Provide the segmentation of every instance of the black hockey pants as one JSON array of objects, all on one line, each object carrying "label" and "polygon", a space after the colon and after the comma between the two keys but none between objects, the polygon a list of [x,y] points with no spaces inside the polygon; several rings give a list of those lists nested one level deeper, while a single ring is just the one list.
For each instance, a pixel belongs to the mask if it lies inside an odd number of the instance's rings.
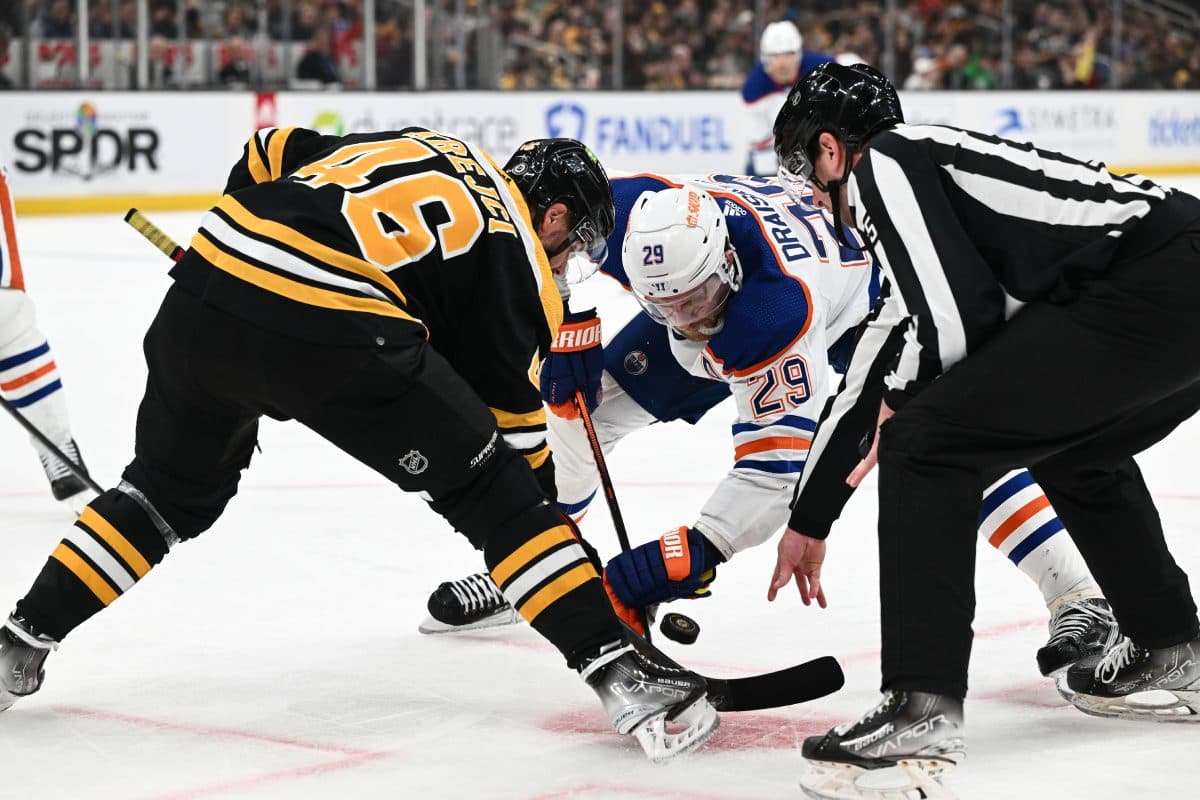
[{"label": "black hockey pants", "polygon": [[980,499],[987,482],[1011,468],[1028,466],[1067,528],[1111,604],[1124,633],[1143,646],[1160,647],[1186,641],[1197,634],[1196,608],[1186,577],[1167,549],[1157,511],[1132,456],[1157,442],[1200,408],[1200,224],[1196,224],[1152,252],[1118,260],[1067,303],[1034,302],[1022,310],[982,347],[947,372],[882,426],[879,451],[880,551],[883,686],[965,696],[974,609],[974,564]]}]

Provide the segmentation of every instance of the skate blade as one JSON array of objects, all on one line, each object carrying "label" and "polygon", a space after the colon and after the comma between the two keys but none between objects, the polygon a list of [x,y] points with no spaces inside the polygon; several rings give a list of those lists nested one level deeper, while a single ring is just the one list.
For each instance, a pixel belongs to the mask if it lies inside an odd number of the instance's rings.
[{"label": "skate blade", "polygon": [[1200,722],[1200,690],[1155,690],[1111,698],[1060,690],[1060,693],[1079,710],[1092,716],[1141,720],[1146,721],[1195,723]]},{"label": "skate blade", "polygon": [[685,730],[673,733],[667,731],[666,710],[662,711],[638,724],[630,733],[639,743],[650,760],[655,763],[665,763],[678,756],[698,750],[719,728],[719,717],[715,709],[705,697],[701,697],[673,719],[672,725],[685,725]]},{"label": "skate blade", "polygon": [[955,795],[940,781],[954,766],[953,762],[929,758],[898,761],[895,766],[877,769],[867,769],[851,764],[805,760],[808,770],[799,781],[800,788],[806,796],[815,800],[955,800]]},{"label": "skate blade", "polygon": [[522,620],[518,612],[510,607],[501,610],[489,616],[464,625],[451,625],[440,621],[428,615],[419,625],[418,631],[423,634],[437,634],[461,632],[519,624]]}]

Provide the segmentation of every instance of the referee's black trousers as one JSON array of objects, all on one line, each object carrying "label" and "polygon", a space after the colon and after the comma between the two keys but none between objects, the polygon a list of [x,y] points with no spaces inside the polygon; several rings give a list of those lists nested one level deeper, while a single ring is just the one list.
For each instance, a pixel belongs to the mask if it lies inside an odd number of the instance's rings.
[{"label": "referee's black trousers", "polygon": [[1198,634],[1196,609],[1186,577],[1166,548],[1159,516],[1132,455],[1152,446],[1200,408],[1200,225],[1194,225],[1153,252],[1115,261],[1105,274],[1083,287],[1066,303],[1035,302],[1024,308],[973,354],[950,369],[882,426],[879,451],[880,553],[883,686],[965,696],[972,635],[976,530],[984,486],[1008,469],[1027,466],[1046,493],[1111,604],[1123,633],[1142,646],[1161,647],[1185,641]]}]

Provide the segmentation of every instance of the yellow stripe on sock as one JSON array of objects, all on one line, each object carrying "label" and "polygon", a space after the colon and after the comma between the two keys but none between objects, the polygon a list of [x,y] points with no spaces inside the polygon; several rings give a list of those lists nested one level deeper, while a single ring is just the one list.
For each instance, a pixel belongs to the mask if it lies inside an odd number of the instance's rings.
[{"label": "yellow stripe on sock", "polygon": [[118,597],[117,593],[94,569],[62,542],[52,553],[50,557],[60,562],[94,593],[103,605],[108,606]]},{"label": "yellow stripe on sock", "polygon": [[524,455],[525,459],[532,469],[537,469],[542,466],[549,457],[551,452],[548,444],[534,453]]},{"label": "yellow stripe on sock", "polygon": [[550,605],[588,581],[594,579],[598,580],[599,576],[594,567],[589,563],[584,563],[568,571],[535,593],[529,600],[518,607],[518,611],[530,624],[543,611]]},{"label": "yellow stripe on sock", "polygon": [[152,567],[136,548],[106,520],[97,513],[91,506],[86,506],[78,520],[86,526],[113,548],[140,580]]},{"label": "yellow stripe on sock", "polygon": [[498,586],[502,587],[514,574],[543,553],[553,547],[565,541],[576,541],[575,536],[567,526],[561,525],[547,530],[531,539],[500,562],[495,568],[491,569],[491,575]]}]

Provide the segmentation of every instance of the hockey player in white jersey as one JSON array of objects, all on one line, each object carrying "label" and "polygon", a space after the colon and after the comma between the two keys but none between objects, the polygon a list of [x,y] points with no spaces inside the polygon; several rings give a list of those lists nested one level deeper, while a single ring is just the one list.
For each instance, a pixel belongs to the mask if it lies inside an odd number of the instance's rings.
[{"label": "hockey player in white jersey", "polygon": [[[11,406],[77,464],[83,464],[70,429],[63,387],[53,355],[45,336],[37,327],[33,303],[26,293],[17,244],[12,200],[4,167],[0,164],[0,394]],[[62,501],[78,513],[96,494],[34,438],[33,444],[56,500]]]},{"label": "hockey player in white jersey", "polygon": [[745,109],[749,148],[747,169],[750,174],[761,176],[774,176],[778,167],[774,149],[773,127],[775,118],[789,90],[799,77],[815,67],[832,59],[826,54],[804,50],[802,34],[793,22],[784,20],[766,24],[760,39],[760,60],[754,65],[744,81],[741,92]]},{"label": "hockey player in white jersey", "polygon": [[[738,413],[733,427],[734,463],[693,522],[610,560],[605,575],[611,598],[630,624],[638,626],[636,609],[675,599],[706,596],[719,564],[775,535],[787,520],[792,487],[803,466],[821,408],[832,390],[830,366],[839,371],[848,357],[857,325],[867,316],[878,292],[878,270],[868,259],[838,243],[819,209],[791,202],[776,181],[715,175],[702,182],[642,174],[611,180],[618,215],[608,261],[600,268],[632,291],[644,308],[596,356],[604,365],[576,370],[577,382],[551,362],[568,357],[582,363],[577,352],[552,354],[543,367],[543,394],[551,403],[550,431],[560,508],[580,520],[599,484],[583,426],[570,418],[572,402],[554,403],[552,398],[573,399],[575,387],[602,398],[592,418],[606,452],[625,436],[658,421],[695,420],[732,393]],[[1039,669],[1048,675],[1101,648],[1116,631],[1107,605],[1047,501],[1026,473],[1018,471],[988,488],[979,532],[1037,583],[1051,611],[1051,640],[1038,653]],[[511,612],[482,575],[444,583],[430,599],[426,633],[511,622]]]}]

